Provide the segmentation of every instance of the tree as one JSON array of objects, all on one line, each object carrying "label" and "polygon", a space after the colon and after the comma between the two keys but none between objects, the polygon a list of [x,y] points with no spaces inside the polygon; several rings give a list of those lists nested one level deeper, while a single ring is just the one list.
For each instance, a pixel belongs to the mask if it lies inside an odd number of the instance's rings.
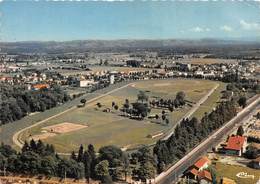
[{"label": "tree", "polygon": [[164,119],[165,121],[166,117],[163,113],[162,118],[163,121]]},{"label": "tree", "polygon": [[83,160],[83,157],[84,149],[82,144],[81,143],[78,153],[77,161],[80,162],[84,161]]},{"label": "tree", "polygon": [[246,106],[246,101],[247,101],[246,97],[243,96],[239,98],[238,102],[239,106],[243,107],[244,109]]},{"label": "tree", "polygon": [[39,139],[36,145],[36,152],[41,155],[45,155],[46,153],[46,148],[42,141],[40,140]]},{"label": "tree", "polygon": [[96,154],[94,146],[91,144],[89,144],[88,147],[88,151],[90,158],[90,174],[93,179],[95,176],[95,172],[96,158]]},{"label": "tree", "polygon": [[170,112],[173,112],[174,109],[172,105],[170,106],[168,107],[170,108],[168,108]]},{"label": "tree", "polygon": [[258,112],[256,116],[258,120],[259,118],[260,120],[260,112]]},{"label": "tree", "polygon": [[30,147],[27,141],[25,141],[23,147],[22,148],[22,152],[25,152],[30,150]]},{"label": "tree", "polygon": [[212,166],[208,167],[208,171],[210,172],[212,179],[212,184],[217,184],[216,170],[212,167],[210,167]]},{"label": "tree", "polygon": [[41,166],[40,166],[41,168],[40,173],[42,173],[47,176],[49,177],[54,176],[55,176],[56,171],[57,167],[57,161],[54,157],[50,156],[46,156],[42,158],[41,161]]},{"label": "tree", "polygon": [[123,155],[123,153],[121,149],[115,146],[104,146],[99,149],[99,159],[102,160],[107,160],[109,163],[111,167],[115,167],[115,165],[114,160],[116,159],[121,160]]},{"label": "tree", "polygon": [[85,151],[83,155],[83,162],[85,170],[85,177],[87,180],[89,184],[89,180],[91,176],[91,163],[92,161],[88,151]]},{"label": "tree", "polygon": [[113,109],[114,105],[115,107],[115,102],[113,101],[111,105]]},{"label": "tree", "polygon": [[37,152],[37,145],[35,141],[33,140],[35,139],[31,139],[30,144],[30,149],[35,152]]},{"label": "tree", "polygon": [[139,94],[137,95],[138,99],[139,102],[140,100],[143,104],[143,102],[147,102],[148,101],[148,97],[145,93],[144,91],[139,91]]},{"label": "tree", "polygon": [[99,101],[96,105],[99,107],[97,108],[101,108],[102,106],[100,102]]},{"label": "tree", "polygon": [[75,160],[76,161],[77,161],[77,157],[74,151],[72,151],[70,158],[71,159]]},{"label": "tree", "polygon": [[243,126],[241,126],[243,125],[239,126],[237,131],[237,135],[242,136],[243,136],[244,132]]},{"label": "tree", "polygon": [[109,162],[106,160],[102,160],[102,161],[98,163],[95,167],[95,172],[101,181],[102,180],[105,178],[103,177],[110,176],[109,173]]},{"label": "tree", "polygon": [[127,176],[130,171],[130,164],[129,160],[128,155],[127,156],[124,152],[123,155],[123,159],[122,164],[123,162],[122,167],[122,169],[124,173],[125,177],[125,182],[127,180]]},{"label": "tree", "polygon": [[245,157],[249,159],[256,159],[260,151],[258,151],[258,149],[252,146],[248,146],[246,152],[245,153]]},{"label": "tree", "polygon": [[147,104],[136,102],[137,103],[132,103],[133,108],[134,112],[134,114],[138,115],[136,116],[140,116],[144,117],[147,116],[148,112],[148,109]]},{"label": "tree", "polygon": [[118,105],[115,105],[114,108],[116,110],[118,110],[119,106],[118,108]]},{"label": "tree", "polygon": [[123,105],[123,112],[125,112],[129,113],[129,109],[130,105],[129,104],[129,100],[127,99],[125,99],[125,103]]},{"label": "tree", "polygon": [[185,93],[182,91],[181,91],[177,93],[176,96],[176,101],[177,99],[180,104],[181,105],[185,105]]},{"label": "tree", "polygon": [[138,171],[138,177],[143,181],[147,180],[145,179],[150,179],[154,178],[156,173],[156,169],[155,168],[151,162],[147,161],[148,162],[141,163],[140,167]]},{"label": "tree", "polygon": [[81,99],[80,101],[85,107],[86,101],[86,99]]}]

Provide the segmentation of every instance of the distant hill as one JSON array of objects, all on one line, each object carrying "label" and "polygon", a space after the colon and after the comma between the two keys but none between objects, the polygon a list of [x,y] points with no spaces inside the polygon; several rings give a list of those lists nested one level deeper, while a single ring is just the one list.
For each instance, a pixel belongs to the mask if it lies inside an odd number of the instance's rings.
[{"label": "distant hill", "polygon": [[1,52],[16,53],[56,53],[75,52],[98,51],[110,51],[129,50],[148,49],[173,48],[181,48],[185,49],[200,48],[210,48],[231,47],[235,47],[239,48],[243,47],[247,48],[248,46],[256,48],[260,48],[260,42],[252,41],[223,40],[213,39],[187,40],[178,40],[171,39],[167,40],[80,40],[60,42],[51,41],[43,42],[39,41],[13,42],[1,42],[0,44]]}]

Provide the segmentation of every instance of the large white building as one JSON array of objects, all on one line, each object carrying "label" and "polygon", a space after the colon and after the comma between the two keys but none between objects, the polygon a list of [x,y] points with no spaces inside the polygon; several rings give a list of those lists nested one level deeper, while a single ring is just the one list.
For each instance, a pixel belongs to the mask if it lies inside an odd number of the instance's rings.
[{"label": "large white building", "polygon": [[77,81],[77,86],[80,87],[87,87],[92,86],[95,82],[92,80],[81,80]]},{"label": "large white building", "polygon": [[115,76],[114,75],[110,75],[110,84],[114,84],[115,80]]}]

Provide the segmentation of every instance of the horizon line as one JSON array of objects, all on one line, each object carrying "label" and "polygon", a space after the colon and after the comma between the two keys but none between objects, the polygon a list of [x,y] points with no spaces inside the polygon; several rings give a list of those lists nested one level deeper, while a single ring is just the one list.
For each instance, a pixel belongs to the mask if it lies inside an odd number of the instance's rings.
[{"label": "horizon line", "polygon": [[[206,37],[202,38],[127,38],[109,39],[80,39],[62,40],[27,40],[9,41],[1,41],[0,39],[0,43],[18,43],[25,42],[23,43],[30,42],[58,42],[56,43],[63,42],[68,42],[85,41],[163,41],[174,40],[179,41],[177,40],[190,41],[195,41],[212,40],[227,41],[231,41],[250,42],[260,42],[260,37],[244,38],[242,37],[234,38],[217,38],[209,37]],[[256,38],[256,40],[252,40],[255,39]]]}]

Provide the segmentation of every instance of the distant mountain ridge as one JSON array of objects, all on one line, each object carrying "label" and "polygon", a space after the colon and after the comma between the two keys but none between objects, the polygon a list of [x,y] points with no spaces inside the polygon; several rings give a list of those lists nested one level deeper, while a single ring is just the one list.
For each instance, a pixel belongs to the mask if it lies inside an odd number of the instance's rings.
[{"label": "distant mountain ridge", "polygon": [[154,40],[145,39],[141,40],[128,39],[122,39],[120,40],[85,40],[63,41],[59,42],[55,41],[34,41],[12,42],[0,42],[1,52],[26,52],[30,53],[39,52],[78,52],[108,50],[113,49],[111,50],[122,49],[131,49],[135,48],[136,49],[162,48],[191,47],[215,47],[224,46],[231,45],[229,46],[236,45],[249,45],[260,46],[260,41],[249,41],[231,40],[209,39],[192,40],[176,39]]}]

